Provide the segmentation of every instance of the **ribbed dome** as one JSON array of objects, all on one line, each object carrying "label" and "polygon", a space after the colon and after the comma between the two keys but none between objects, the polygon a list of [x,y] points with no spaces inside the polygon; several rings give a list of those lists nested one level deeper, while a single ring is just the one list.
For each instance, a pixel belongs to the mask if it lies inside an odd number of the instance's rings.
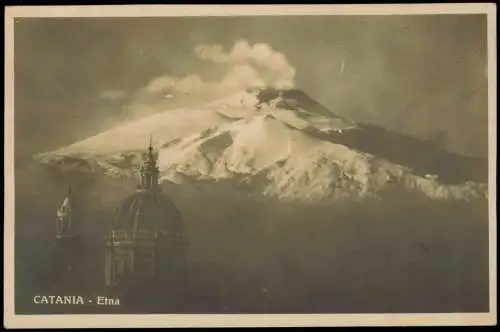
[{"label": "ribbed dome", "polygon": [[163,195],[160,191],[154,190],[139,190],[124,200],[118,212],[113,226],[113,230],[118,231],[124,231],[130,234],[140,231],[165,231],[173,235],[183,234],[183,223],[181,215],[172,202]]}]

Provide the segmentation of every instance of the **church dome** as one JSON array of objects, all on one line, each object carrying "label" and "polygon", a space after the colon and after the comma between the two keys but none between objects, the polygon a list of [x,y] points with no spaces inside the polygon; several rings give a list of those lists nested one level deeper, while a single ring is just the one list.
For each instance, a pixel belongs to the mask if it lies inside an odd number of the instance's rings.
[{"label": "church dome", "polygon": [[[181,275],[184,258],[188,243],[185,237],[181,214],[170,200],[162,194],[159,182],[159,170],[157,164],[158,155],[154,153],[150,140],[150,145],[143,157],[143,162],[139,170],[139,179],[135,193],[125,199],[120,206],[115,218],[112,229],[106,238],[105,277],[107,286],[142,285],[155,281],[167,281]],[[171,273],[179,267],[178,273]]]},{"label": "church dome", "polygon": [[125,199],[122,203],[119,209],[113,224],[112,235],[113,238],[134,239],[157,239],[175,239],[183,241],[184,237],[183,221],[180,213],[172,202],[162,194],[159,182],[159,171],[157,165],[157,154],[153,152],[151,141],[148,150],[143,157],[144,159],[139,171],[139,181],[135,193]]},{"label": "church dome", "polygon": [[124,231],[129,234],[136,233],[143,231],[158,232],[164,232],[174,236],[183,234],[183,221],[180,213],[171,201],[164,196],[160,191],[152,190],[137,190],[136,192],[124,200],[118,212],[113,226],[113,230],[118,231]]}]

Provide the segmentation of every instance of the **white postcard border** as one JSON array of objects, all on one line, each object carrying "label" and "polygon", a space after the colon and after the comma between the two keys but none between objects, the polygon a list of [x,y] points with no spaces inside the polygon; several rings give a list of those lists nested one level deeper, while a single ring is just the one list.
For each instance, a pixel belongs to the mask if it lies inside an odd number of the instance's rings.
[{"label": "white postcard border", "polygon": [[[133,327],[137,328],[156,327],[227,327],[344,326],[428,326],[495,325],[497,320],[496,277],[496,103],[497,82],[496,71],[496,17],[495,4],[462,4],[353,5],[133,5],[111,6],[21,6],[7,7],[5,17],[5,128],[4,153],[5,157],[4,242],[4,324],[5,328],[69,328],[84,327],[101,328]],[[14,310],[14,125],[14,51],[13,47],[14,35],[14,22],[16,18],[59,17],[155,17],[178,16],[226,16],[331,15],[429,15],[432,14],[487,14],[488,29],[489,131],[489,203],[490,297],[490,313],[422,314],[300,314],[210,315],[172,314],[140,315],[15,315]]]}]

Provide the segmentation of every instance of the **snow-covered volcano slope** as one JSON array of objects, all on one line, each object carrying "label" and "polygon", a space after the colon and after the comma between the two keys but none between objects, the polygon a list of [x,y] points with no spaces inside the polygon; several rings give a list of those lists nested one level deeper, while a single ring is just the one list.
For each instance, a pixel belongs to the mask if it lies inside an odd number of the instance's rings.
[{"label": "snow-covered volcano slope", "polygon": [[347,198],[375,197],[389,189],[416,190],[430,197],[440,199],[471,199],[488,195],[486,181],[479,181],[475,173],[462,171],[470,163],[466,158],[454,156],[415,139],[372,126],[361,125],[337,116],[298,90],[280,91],[268,89],[242,92],[226,99],[213,102],[195,109],[178,109],[155,115],[111,130],[56,151],[37,156],[37,160],[59,167],[78,168],[87,172],[101,172],[121,176],[133,176],[149,136],[152,135],[159,154],[159,167],[163,178],[177,183],[222,184],[277,198],[316,202]]}]

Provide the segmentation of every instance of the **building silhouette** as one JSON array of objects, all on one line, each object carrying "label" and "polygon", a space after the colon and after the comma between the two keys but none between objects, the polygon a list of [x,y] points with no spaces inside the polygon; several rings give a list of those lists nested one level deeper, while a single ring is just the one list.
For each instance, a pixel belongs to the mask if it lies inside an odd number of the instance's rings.
[{"label": "building silhouette", "polygon": [[144,289],[161,283],[165,286],[172,283],[177,284],[182,281],[184,269],[187,244],[184,233],[183,222],[181,215],[172,202],[163,195],[159,183],[159,170],[157,164],[157,155],[153,150],[150,139],[149,147],[143,157],[143,161],[139,171],[139,181],[135,193],[125,199],[119,208],[110,231],[105,239],[105,260],[104,273],[106,285],[112,287],[134,289]]},{"label": "building silhouette", "polygon": [[[148,149],[143,155],[143,159],[139,171],[139,179],[136,190],[121,203],[103,241],[84,237],[81,228],[82,217],[81,212],[70,187],[65,198],[57,211],[55,234],[48,252],[43,261],[41,281],[45,288],[55,291],[79,291],[102,292],[102,294],[117,295],[123,299],[128,307],[137,306],[141,310],[152,307],[165,308],[165,305],[177,305],[179,300],[174,300],[174,294],[181,294],[184,283],[187,245],[182,216],[175,206],[162,192],[159,182],[158,155],[154,152],[150,141]],[[89,209],[87,215],[93,215]],[[165,303],[167,297],[169,302]]]},{"label": "building silhouette", "polygon": [[42,272],[45,277],[45,282],[52,286],[56,285],[60,287],[77,284],[80,275],[79,270],[81,266],[79,265],[82,254],[82,241],[80,233],[80,212],[72,193],[70,186],[66,197],[63,201],[62,205],[58,208],[57,213],[55,236],[49,250],[48,254],[43,262]]}]

